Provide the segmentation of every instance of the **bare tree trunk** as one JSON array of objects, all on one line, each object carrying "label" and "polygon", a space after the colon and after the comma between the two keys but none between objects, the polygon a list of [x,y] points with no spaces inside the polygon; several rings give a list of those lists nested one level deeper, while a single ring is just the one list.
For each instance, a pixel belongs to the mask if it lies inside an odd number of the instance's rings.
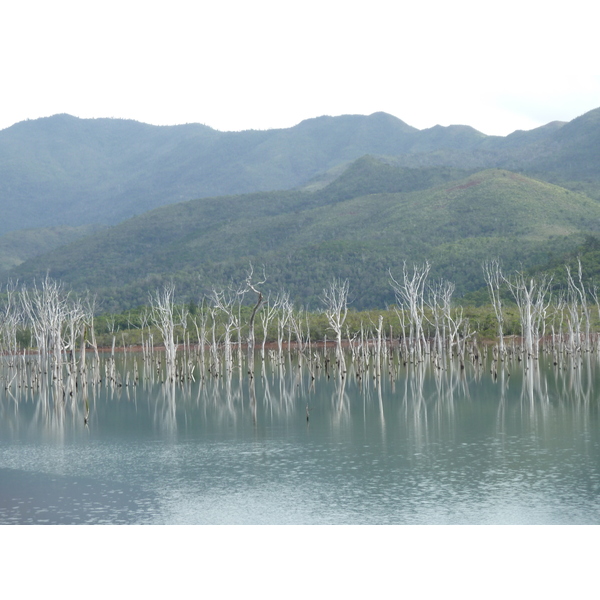
[{"label": "bare tree trunk", "polygon": [[161,293],[158,289],[154,296],[150,295],[151,313],[151,318],[155,325],[161,333],[165,349],[166,375],[166,380],[172,382],[175,380],[177,346],[174,339],[175,319],[174,293],[175,289],[173,284],[166,284]]},{"label": "bare tree trunk", "polygon": [[422,360],[424,336],[423,328],[424,310],[424,292],[425,284],[430,268],[429,262],[427,262],[421,267],[414,265],[412,275],[409,275],[406,264],[404,262],[403,271],[403,277],[402,282],[396,281],[390,271],[391,284],[395,292],[397,302],[400,308],[408,310],[409,320],[409,349],[416,358],[416,360]]},{"label": "bare tree trunk", "polygon": [[346,374],[346,368],[342,346],[342,329],[347,316],[348,309],[347,305],[348,299],[349,284],[348,280],[343,281],[333,280],[328,287],[324,289],[321,299],[325,306],[325,314],[328,320],[330,328],[334,331],[336,338],[336,356],[339,367],[342,374]]},{"label": "bare tree trunk", "polygon": [[539,282],[532,278],[527,283],[522,273],[517,273],[513,280],[505,279],[519,309],[522,332],[527,358],[538,358],[539,336],[540,327],[546,316],[546,312],[549,305],[548,291],[551,281],[543,277]]},{"label": "bare tree trunk", "polygon": [[[580,313],[580,317],[577,318],[577,336],[580,342],[583,346],[583,351],[589,351],[591,343],[590,336],[591,323],[590,322],[590,314],[587,299],[587,294],[583,282],[581,261],[578,258],[578,283],[574,281],[569,267],[566,266],[568,286],[571,298],[571,303],[573,307],[571,313],[574,319],[576,314]],[[585,330],[582,340],[581,327],[581,320],[584,324]],[[577,305],[580,304],[580,311]]]},{"label": "bare tree trunk", "polygon": [[498,260],[483,263],[483,271],[491,301],[495,314],[498,326],[498,343],[500,360],[503,360],[505,353],[503,328],[504,318],[502,309],[501,292],[501,288],[504,280]]}]

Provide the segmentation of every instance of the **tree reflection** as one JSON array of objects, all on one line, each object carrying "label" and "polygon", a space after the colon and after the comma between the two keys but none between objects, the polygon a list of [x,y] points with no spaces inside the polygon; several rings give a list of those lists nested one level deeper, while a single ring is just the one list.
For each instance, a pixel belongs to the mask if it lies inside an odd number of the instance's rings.
[{"label": "tree reflection", "polygon": [[[34,357],[4,360],[0,366],[4,390],[0,407],[5,422],[21,428],[27,416],[29,426],[61,439],[67,430],[87,428],[91,431],[99,425],[99,404],[132,405],[136,410],[140,402],[151,405],[153,426],[162,436],[175,437],[190,414],[198,414],[195,427],[244,427],[247,422],[257,429],[278,421],[310,421],[329,422],[337,428],[350,428],[355,419],[372,422],[374,414],[381,437],[387,436],[389,428],[402,422],[405,434],[418,448],[429,445],[432,431],[454,435],[458,407],[494,403],[497,434],[506,431],[508,421],[517,410],[534,430],[550,420],[558,408],[577,406],[580,415],[589,415],[596,407],[594,391],[599,371],[599,358],[596,352],[563,354],[558,362],[553,352],[534,358],[507,347],[503,361],[497,353],[474,350],[470,360],[448,355],[442,363],[435,360],[404,361],[399,350],[383,351],[382,332],[379,323],[372,346],[355,339],[344,361],[331,360],[330,349],[306,346],[303,350],[293,348],[282,355],[273,351],[263,357],[241,352],[233,355],[232,367],[213,377],[207,360],[204,372],[196,371],[198,379],[186,376],[165,377],[160,353],[145,353],[139,371],[137,359],[132,353],[100,356],[92,355],[68,362],[63,376],[54,378],[56,368],[43,366]],[[195,370],[189,366],[184,371],[191,374]]]}]

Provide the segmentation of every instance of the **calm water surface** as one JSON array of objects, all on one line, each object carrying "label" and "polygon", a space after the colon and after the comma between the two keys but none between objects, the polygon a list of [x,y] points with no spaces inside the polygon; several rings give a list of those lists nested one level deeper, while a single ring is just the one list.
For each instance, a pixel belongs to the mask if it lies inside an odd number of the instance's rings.
[{"label": "calm water surface", "polygon": [[[543,361],[525,373],[517,362],[494,381],[487,366],[436,372],[430,367],[400,367],[397,377],[359,382],[351,372],[345,383],[319,373],[313,383],[308,368],[299,368],[295,358],[282,370],[269,364],[252,382],[235,371],[231,381],[210,379],[181,387],[147,381],[137,386],[89,389],[90,417],[86,427],[82,392],[64,402],[49,390],[43,394],[4,389],[0,398],[0,524],[71,524],[88,523],[131,524],[600,524],[600,440],[597,393],[600,389],[600,366],[592,359],[560,369]],[[144,370],[141,358],[130,354],[118,367],[125,373],[136,359],[141,374]]]}]

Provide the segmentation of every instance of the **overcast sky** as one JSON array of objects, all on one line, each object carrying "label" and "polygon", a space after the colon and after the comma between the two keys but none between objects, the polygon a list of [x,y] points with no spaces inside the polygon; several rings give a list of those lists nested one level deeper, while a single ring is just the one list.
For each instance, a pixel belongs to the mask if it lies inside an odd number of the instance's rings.
[{"label": "overcast sky", "polygon": [[0,23],[0,129],[19,121],[65,112],[82,118],[103,117],[127,118],[154,124],[203,123],[219,130],[266,129],[292,126],[304,119],[322,115],[389,113],[420,129],[435,125],[468,124],[487,134],[505,135],[517,129],[530,129],[554,120],[568,121],[600,105],[600,69],[598,65],[597,25],[590,0],[553,3],[524,0],[487,3],[462,0],[393,2],[376,0],[366,2],[234,0],[143,2],[123,0],[98,2],[21,0],[3,5]]}]

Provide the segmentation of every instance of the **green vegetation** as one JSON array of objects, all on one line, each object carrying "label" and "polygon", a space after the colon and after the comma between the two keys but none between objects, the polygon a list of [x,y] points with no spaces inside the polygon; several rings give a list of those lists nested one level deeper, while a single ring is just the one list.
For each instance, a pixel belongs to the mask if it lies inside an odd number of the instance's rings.
[{"label": "green vegetation", "polygon": [[[600,205],[584,195],[506,171],[487,170],[464,177],[464,172],[448,169],[409,169],[394,167],[367,157],[355,162],[337,180],[314,192],[289,191],[195,200],[155,210],[27,262],[12,271],[24,283],[41,278],[48,272],[78,291],[90,290],[97,293],[103,310],[117,311],[147,302],[149,292],[172,280],[181,299],[197,301],[213,289],[243,280],[249,263],[265,267],[270,292],[288,291],[296,304],[316,308],[323,288],[336,276],[350,281],[352,307],[358,310],[388,306],[394,299],[387,275],[400,269],[404,262],[432,261],[432,277],[454,281],[459,295],[483,287],[482,261],[498,257],[509,270],[534,267],[573,251],[583,240],[583,233],[600,230]],[[369,186],[386,191],[364,195]]]},{"label": "green vegetation", "polygon": [[[149,307],[138,307],[133,310],[115,314],[106,314],[96,317],[95,324],[98,346],[107,348],[111,347],[115,335],[117,347],[137,346],[142,343],[143,335],[147,337],[147,331],[150,331],[156,344],[161,344],[160,334],[156,327],[149,327],[144,333],[141,316],[148,311]],[[346,330],[352,336],[358,334],[362,328],[367,336],[372,337],[380,315],[383,319],[383,333],[386,338],[399,337],[401,329],[399,318],[396,312],[391,309],[361,311],[349,310],[344,329],[344,339],[347,340]],[[464,317],[468,319],[480,340],[494,341],[496,335],[496,324],[493,311],[490,305],[478,307],[466,305],[463,310]],[[333,340],[333,333],[328,324],[325,314],[315,311],[304,314],[312,341]],[[520,335],[519,315],[514,303],[506,307],[506,321],[505,336]],[[245,344],[248,337],[248,319],[252,308],[244,306],[241,311],[242,326],[241,331],[241,338]],[[191,343],[197,343],[197,337],[193,321],[199,319],[199,314],[194,315],[190,314],[188,318],[187,331]],[[266,343],[274,343],[276,339],[276,322],[269,324]],[[178,344],[183,342],[183,328],[179,324],[175,329],[175,339]],[[224,328],[224,316],[218,316],[217,335],[222,338]],[[257,340],[262,343],[263,335],[261,326],[257,323],[256,330]],[[431,340],[433,328],[429,324],[425,328],[425,336]],[[210,316],[207,320],[207,327],[213,326]],[[238,342],[236,333],[233,342]],[[31,339],[22,334],[24,340]]]},{"label": "green vegetation", "polygon": [[91,234],[101,228],[98,226],[83,225],[78,227],[59,226],[35,230],[21,230],[17,232],[11,232],[0,236],[0,273],[7,271],[28,259],[43,254]]},{"label": "green vegetation", "polygon": [[[268,293],[289,292],[294,303],[316,309],[323,288],[335,277],[350,280],[351,306],[356,310],[387,306],[394,300],[387,273],[401,270],[403,263],[432,262],[431,278],[455,282],[457,295],[472,294],[483,286],[481,262],[497,257],[507,270],[553,268],[575,257],[586,237],[600,231],[600,178],[597,168],[600,143],[600,108],[568,123],[553,123],[529,132],[516,132],[505,138],[486,136],[466,126],[436,127],[421,132],[386,114],[313,118],[287,130],[222,133],[200,125],[158,127],[113,119],[82,120],[64,115],[22,123],[0,132],[0,196],[4,212],[0,232],[27,225],[45,227],[0,237],[0,269],[5,269],[4,280],[39,281],[48,272],[78,292],[96,293],[101,311],[121,311],[147,302],[149,293],[172,281],[181,300],[198,302],[212,290],[243,280],[249,264],[266,267]],[[83,223],[119,223],[84,237]],[[586,273],[595,274],[598,257],[592,252],[583,260]]]},{"label": "green vegetation", "polygon": [[[517,171],[599,197],[600,193],[598,166],[600,121],[598,108],[569,123],[552,123],[532,131],[518,131],[505,138],[485,135],[467,126],[435,127],[420,131],[385,113],[309,119],[289,129],[223,133],[199,124],[157,127],[120,119],[78,119],[65,114],[17,124],[0,132],[0,199],[3,209],[0,234],[13,230],[67,225],[114,224],[157,207],[191,199],[301,187],[324,178],[325,173],[368,154],[384,157],[395,166],[418,168],[444,167],[475,171],[493,167]],[[373,188],[369,193],[385,191]]]}]

